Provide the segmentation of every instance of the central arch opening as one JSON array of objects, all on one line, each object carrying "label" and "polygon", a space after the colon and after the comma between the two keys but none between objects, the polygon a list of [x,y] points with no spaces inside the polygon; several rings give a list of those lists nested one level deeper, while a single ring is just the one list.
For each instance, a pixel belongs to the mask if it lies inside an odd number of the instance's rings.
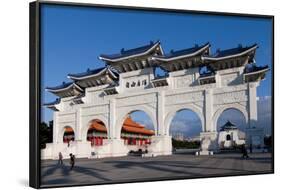
[{"label": "central arch opening", "polygon": [[121,139],[123,140],[124,144],[128,149],[129,154],[139,154],[146,153],[148,152],[148,148],[151,144],[151,140],[154,135],[155,135],[155,131],[152,120],[151,119],[148,115],[148,114],[143,111],[141,111],[135,110],[137,111],[133,111],[126,115],[121,129]]},{"label": "central arch opening", "polygon": [[193,111],[189,109],[183,109],[178,111],[177,111],[172,120],[170,125],[169,132],[170,136],[172,136],[172,140],[173,154],[186,154],[193,153],[198,151],[200,147],[200,134],[202,131],[202,123],[198,115]]},{"label": "central arch opening", "polygon": [[90,141],[92,147],[95,146],[100,146],[104,145],[105,139],[107,139],[107,129],[105,125],[101,120],[95,119],[91,121],[90,120],[89,127],[87,133],[87,141]]},{"label": "central arch opening", "polygon": [[242,144],[245,144],[246,140],[246,133],[245,135],[247,125],[245,117],[243,113],[239,110],[235,108],[231,108],[224,110],[219,117],[217,121],[217,130],[219,134],[218,135],[218,140],[219,148],[222,150],[235,150],[239,148]]},{"label": "central arch opening", "polygon": [[67,127],[64,127],[63,140],[64,143],[68,143],[69,144],[70,142],[75,140],[75,134],[73,128],[69,126],[65,126]]}]

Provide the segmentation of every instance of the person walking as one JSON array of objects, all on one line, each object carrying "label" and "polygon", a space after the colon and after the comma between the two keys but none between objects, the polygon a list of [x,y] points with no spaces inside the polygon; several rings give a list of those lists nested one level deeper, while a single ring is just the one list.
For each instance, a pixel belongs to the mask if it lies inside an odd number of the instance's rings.
[{"label": "person walking", "polygon": [[63,156],[61,152],[59,152],[59,158],[58,163],[59,165],[63,165]]},{"label": "person walking", "polygon": [[250,153],[252,153],[253,149],[252,144],[250,144]]},{"label": "person walking", "polygon": [[72,170],[75,164],[75,157],[71,152],[69,156],[70,156],[70,163],[71,167],[70,170]]},{"label": "person walking", "polygon": [[241,148],[242,156],[242,158],[249,158],[247,150],[245,144],[243,144]]}]

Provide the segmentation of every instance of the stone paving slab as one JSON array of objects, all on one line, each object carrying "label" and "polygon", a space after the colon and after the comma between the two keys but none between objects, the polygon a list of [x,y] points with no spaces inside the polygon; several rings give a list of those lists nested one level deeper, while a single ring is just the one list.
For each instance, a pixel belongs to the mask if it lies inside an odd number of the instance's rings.
[{"label": "stone paving slab", "polygon": [[95,184],[121,182],[128,181],[128,182],[139,181],[144,181],[157,178],[161,179],[174,178],[187,178],[202,177],[218,175],[235,175],[244,174],[267,173],[272,173],[272,161],[271,154],[267,153],[262,153],[250,154],[250,159],[242,159],[241,154],[231,153],[226,154],[219,154],[211,156],[198,156],[181,154],[168,156],[163,156],[148,158],[135,157],[131,156],[114,158],[92,159],[76,159],[76,163],[74,169],[70,171],[69,160],[64,160],[64,165],[58,165],[58,162],[53,160],[45,160],[41,162],[41,172],[42,186],[57,186],[85,184]]}]

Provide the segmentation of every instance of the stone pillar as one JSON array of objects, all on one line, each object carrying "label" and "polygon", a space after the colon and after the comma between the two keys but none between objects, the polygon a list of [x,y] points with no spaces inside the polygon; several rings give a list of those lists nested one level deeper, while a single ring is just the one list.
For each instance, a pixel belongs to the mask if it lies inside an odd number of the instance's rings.
[{"label": "stone pillar", "polygon": [[160,136],[153,136],[152,138],[152,142],[150,146],[148,146],[148,152],[147,156],[154,156],[167,155],[171,155],[172,153],[172,143],[171,136],[166,135],[162,135]]},{"label": "stone pillar", "polygon": [[118,139],[121,137],[117,137],[116,134],[116,125],[115,127],[116,121],[115,122],[116,118],[116,101],[115,99],[111,99],[110,101],[109,108],[109,118],[108,116],[109,120],[108,135],[109,139]]},{"label": "stone pillar", "polygon": [[148,156],[170,155],[172,154],[172,143],[171,136],[170,136],[167,134],[166,133],[164,122],[165,106],[165,92],[163,91],[157,93],[157,110],[156,108],[157,114],[157,131],[156,136],[153,136],[152,139],[152,143],[148,148]]},{"label": "stone pillar", "polygon": [[221,88],[221,76],[218,74],[216,74],[215,77],[216,82],[215,85],[216,83],[216,88]]},{"label": "stone pillar", "polygon": [[82,133],[81,118],[81,109],[79,108],[76,113],[75,115],[76,119],[76,124],[75,129],[76,127],[75,132],[75,140],[86,142],[86,139],[82,139]]},{"label": "stone pillar", "polygon": [[199,152],[196,154],[203,155],[213,155],[213,153],[218,151],[218,147],[217,138],[218,137],[217,132],[203,132],[201,133],[200,134],[200,139],[201,143],[200,152]]},{"label": "stone pillar", "polygon": [[205,126],[202,128],[204,128],[202,132],[215,132],[216,130],[216,126],[213,126],[212,115],[213,117],[213,94],[212,89],[208,89],[206,90],[205,91],[205,95],[204,110],[204,114],[205,122],[204,120]]},{"label": "stone pillar", "polygon": [[258,127],[257,126],[257,95],[256,91],[257,85],[256,83],[249,83],[248,86],[248,109],[249,115],[248,124],[248,128]]},{"label": "stone pillar", "polygon": [[57,122],[57,118],[58,112],[54,111],[53,114],[53,143],[58,143],[59,142],[57,138],[58,138],[59,128],[58,130]]},{"label": "stone pillar", "polygon": [[203,155],[211,155],[214,153],[212,152],[217,152],[218,148],[217,137],[217,133],[216,126],[214,126],[213,119],[213,93],[212,89],[209,89],[205,90],[204,112],[204,120],[205,118],[204,124],[203,131],[204,132],[200,133],[201,147],[200,146],[201,151],[196,154]]},{"label": "stone pillar", "polygon": [[246,143],[249,147],[252,143],[253,146],[258,146],[263,147],[264,145],[264,130],[262,127],[264,126],[258,126],[258,122],[257,105],[257,94],[256,89],[259,84],[258,82],[251,82],[253,83],[248,83],[248,117],[249,115],[248,122],[248,129],[246,129]]},{"label": "stone pillar", "polygon": [[156,135],[168,135],[166,134],[165,133],[164,119],[165,107],[165,92],[163,91],[157,93],[157,126],[154,127],[157,127],[156,131]]}]

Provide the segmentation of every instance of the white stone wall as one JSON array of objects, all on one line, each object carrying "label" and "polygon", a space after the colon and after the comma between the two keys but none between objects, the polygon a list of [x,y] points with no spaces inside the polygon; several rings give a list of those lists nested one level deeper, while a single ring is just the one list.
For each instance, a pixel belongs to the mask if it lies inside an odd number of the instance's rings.
[{"label": "white stone wall", "polygon": [[[120,140],[121,128],[126,117],[130,113],[137,110],[144,111],[151,119],[155,128],[156,138],[155,143],[151,145],[150,151],[158,152],[157,155],[164,154],[170,154],[172,149],[170,139],[169,128],[172,120],[177,111],[184,109],[188,109],[194,111],[200,119],[202,126],[201,141],[205,151],[209,149],[215,149],[217,146],[217,121],[222,112],[230,108],[234,108],[240,111],[244,116],[249,128],[256,126],[257,120],[256,91],[258,83],[244,84],[242,77],[243,67],[228,69],[217,72],[216,79],[216,83],[203,85],[199,85],[198,81],[199,73],[198,68],[178,71],[169,73],[169,86],[157,88],[152,88],[151,81],[154,77],[152,68],[123,73],[120,75],[119,90],[119,94],[105,96],[103,89],[105,86],[94,87],[86,89],[86,93],[83,99],[85,103],[76,105],[70,105],[71,98],[63,99],[58,107],[60,111],[54,113],[54,141],[53,146],[58,146],[57,144],[62,143],[62,137],[65,125],[73,128],[75,133],[75,139],[80,142],[79,147],[84,151],[78,153],[82,155],[89,155],[88,148],[81,148],[81,146],[87,146],[86,136],[90,120],[98,119],[104,122],[108,132],[108,144],[99,150],[99,157],[109,156],[126,155],[127,150]],[[47,156],[42,158],[56,157],[59,149],[54,147],[52,151],[48,149],[45,150]],[[139,82],[146,79],[148,84],[126,88],[126,83]]]},{"label": "white stone wall", "polygon": [[173,72],[170,72],[170,79],[172,82],[171,88],[174,89],[183,88],[187,89],[191,87],[195,86],[199,84],[198,80],[199,76],[199,68],[190,68],[192,69],[185,70],[181,70]]},{"label": "white stone wall", "polygon": [[141,91],[147,88],[151,87],[151,80],[155,79],[154,78],[154,73],[153,68],[147,68],[145,69],[122,73],[118,76],[120,77],[119,83],[120,89],[120,93],[130,92],[135,91]]}]

